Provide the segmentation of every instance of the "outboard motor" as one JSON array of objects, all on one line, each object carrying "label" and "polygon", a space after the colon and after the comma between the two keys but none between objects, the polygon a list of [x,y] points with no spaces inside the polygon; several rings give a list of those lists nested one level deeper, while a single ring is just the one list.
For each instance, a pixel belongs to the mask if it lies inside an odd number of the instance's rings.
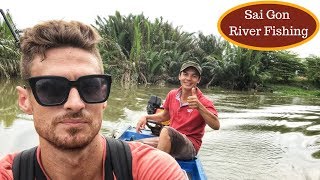
[{"label": "outboard motor", "polygon": [[[153,114],[158,113],[162,110],[164,110],[161,107],[162,102],[161,98],[158,97],[152,94],[148,102],[146,109],[148,114]],[[148,119],[146,124],[147,126],[151,131],[153,135],[159,136],[161,130],[164,125],[169,125],[167,124],[163,124],[163,122],[158,122],[151,119]]]},{"label": "outboard motor", "polygon": [[146,109],[148,114],[153,114],[157,112],[155,111],[159,108],[160,108],[162,101],[160,98],[154,95],[151,95],[151,96],[148,102]]}]

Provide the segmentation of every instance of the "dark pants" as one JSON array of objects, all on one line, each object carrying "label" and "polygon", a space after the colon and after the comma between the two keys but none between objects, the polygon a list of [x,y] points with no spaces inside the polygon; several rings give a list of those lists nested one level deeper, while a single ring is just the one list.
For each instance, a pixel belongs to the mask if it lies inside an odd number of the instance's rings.
[{"label": "dark pants", "polygon": [[[166,128],[168,131],[170,137],[171,143],[171,147],[170,156],[171,154],[174,158],[182,160],[186,160],[193,159],[196,155],[196,151],[191,141],[183,134],[179,132],[173,128],[168,126],[164,126],[163,128]],[[159,140],[159,137],[151,137],[153,138],[149,138],[138,140],[141,142],[147,144],[156,148],[158,144]]]}]

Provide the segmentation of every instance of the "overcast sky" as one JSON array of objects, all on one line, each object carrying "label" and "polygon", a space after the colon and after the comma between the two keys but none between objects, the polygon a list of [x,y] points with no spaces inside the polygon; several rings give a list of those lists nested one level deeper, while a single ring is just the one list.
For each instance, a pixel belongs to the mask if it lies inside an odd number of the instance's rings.
[{"label": "overcast sky", "polygon": [[[217,28],[217,22],[221,15],[226,11],[235,6],[252,1],[244,0],[86,0],[88,1],[79,0],[0,0],[0,8],[5,10],[9,9],[18,28],[22,29],[33,25],[39,22],[52,19],[78,20],[87,23],[93,24],[97,16],[106,17],[109,15],[114,15],[115,11],[119,11],[122,15],[134,14],[135,15],[142,13],[151,20],[161,16],[167,21],[171,23],[175,26],[181,26],[183,31],[194,32],[202,31],[205,35],[210,34],[219,35]],[[320,32],[313,39],[304,44],[290,50],[300,54],[300,57],[305,57],[310,54],[314,54],[320,57]],[[320,3],[316,0],[289,0],[286,1],[303,7],[314,13],[320,19]]]}]

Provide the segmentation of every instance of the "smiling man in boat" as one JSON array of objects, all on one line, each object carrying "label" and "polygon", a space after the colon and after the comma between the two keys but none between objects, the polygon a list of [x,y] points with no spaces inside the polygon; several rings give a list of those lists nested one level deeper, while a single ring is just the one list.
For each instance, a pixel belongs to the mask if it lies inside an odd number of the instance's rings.
[{"label": "smiling man in boat", "polygon": [[196,63],[192,61],[188,61],[181,66],[179,77],[181,87],[177,89],[172,90],[169,92],[163,105],[164,110],[162,112],[150,115],[143,116],[138,122],[136,127],[137,133],[142,129],[144,129],[148,119],[160,122],[170,119],[170,126],[164,126],[160,133],[159,138],[149,138],[141,141],[147,144],[154,146],[161,150],[170,154],[177,159],[185,159],[185,160],[194,158],[197,154],[201,146],[206,124],[213,129],[217,130],[221,127],[218,119],[217,112],[212,101],[205,97],[197,86],[201,78],[202,68]]},{"label": "smiling man in boat", "polygon": [[[91,26],[75,21],[68,22],[51,20],[37,25],[31,28],[26,29],[21,40],[22,61],[21,68],[22,79],[25,80],[25,86],[18,86],[18,103],[21,110],[33,117],[35,128],[39,136],[39,146],[23,152],[10,154],[0,160],[0,179],[75,179],[79,180],[98,179],[113,179],[114,175],[118,179],[185,179],[186,177],[177,163],[170,155],[144,144],[137,142],[124,143],[110,138],[106,138],[99,133],[103,117],[103,111],[106,107],[111,85],[111,76],[104,74],[102,61],[97,46],[101,37]],[[115,153],[111,154],[113,147],[119,148]]]}]

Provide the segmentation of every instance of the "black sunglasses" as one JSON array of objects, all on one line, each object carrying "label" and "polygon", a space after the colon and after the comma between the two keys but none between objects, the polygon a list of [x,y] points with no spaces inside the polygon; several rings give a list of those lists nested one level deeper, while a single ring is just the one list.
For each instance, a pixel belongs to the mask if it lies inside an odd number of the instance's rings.
[{"label": "black sunglasses", "polygon": [[110,92],[110,88],[112,80],[110,75],[89,75],[80,77],[75,81],[71,81],[64,77],[56,76],[44,76],[32,77],[27,79],[32,90],[33,95],[38,103],[43,106],[56,106],[64,104],[68,100],[69,93],[72,87],[76,87],[79,93],[82,100],[87,103],[100,103],[105,102],[108,98]]}]

